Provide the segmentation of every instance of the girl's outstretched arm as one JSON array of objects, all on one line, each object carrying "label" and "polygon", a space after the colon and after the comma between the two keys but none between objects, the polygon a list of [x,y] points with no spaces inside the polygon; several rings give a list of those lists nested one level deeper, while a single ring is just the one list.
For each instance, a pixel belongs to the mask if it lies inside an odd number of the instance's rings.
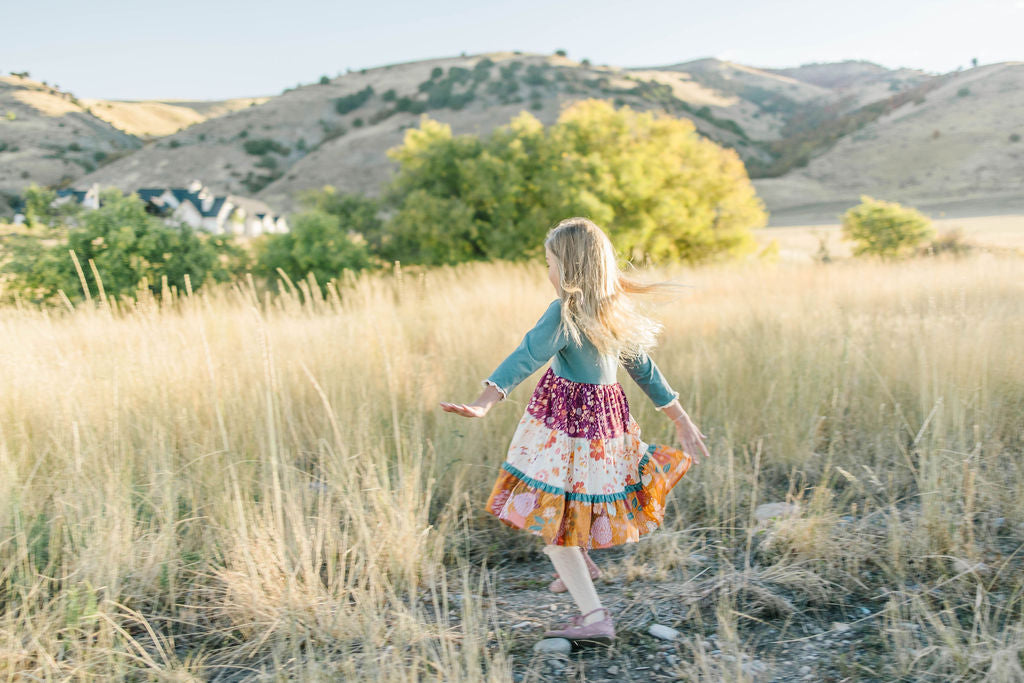
[{"label": "girl's outstretched arm", "polygon": [[673,401],[660,409],[674,422],[677,438],[683,447],[684,451],[694,457],[694,463],[698,462],[695,455],[701,454],[705,457],[710,457],[709,451],[702,440],[707,438],[693,422],[677,400]]},{"label": "girl's outstretched arm", "polygon": [[470,404],[458,404],[446,402],[439,402],[443,410],[468,417],[481,417],[485,416],[493,404],[502,398],[501,392],[493,386],[487,385],[476,400]]}]

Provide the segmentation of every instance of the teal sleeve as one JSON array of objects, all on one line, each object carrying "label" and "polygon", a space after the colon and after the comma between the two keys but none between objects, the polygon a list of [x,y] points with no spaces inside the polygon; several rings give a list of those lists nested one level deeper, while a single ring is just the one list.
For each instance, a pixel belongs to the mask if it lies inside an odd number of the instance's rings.
[{"label": "teal sleeve", "polygon": [[665,407],[679,396],[678,392],[673,391],[655,363],[646,353],[642,353],[636,358],[625,359],[621,362],[631,377],[659,409]]},{"label": "teal sleeve", "polygon": [[561,314],[561,299],[556,299],[549,306],[533,328],[527,332],[519,345],[491,374],[483,383],[492,384],[505,396],[520,383],[555,355],[567,342],[564,332],[560,330]]}]

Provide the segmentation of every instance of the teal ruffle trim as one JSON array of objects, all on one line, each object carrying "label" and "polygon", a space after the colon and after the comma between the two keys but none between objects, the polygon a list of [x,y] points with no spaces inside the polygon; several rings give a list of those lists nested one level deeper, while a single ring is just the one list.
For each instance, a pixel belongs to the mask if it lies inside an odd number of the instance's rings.
[{"label": "teal ruffle trim", "polygon": [[532,478],[507,462],[503,463],[502,469],[512,474],[531,487],[550,493],[563,496],[568,500],[597,503],[602,502],[608,502],[627,499],[629,493],[634,492],[642,488],[642,478],[644,468],[656,448],[656,444],[650,444],[638,463],[638,469],[641,480],[625,487],[623,491],[610,494],[588,494],[569,491]]}]

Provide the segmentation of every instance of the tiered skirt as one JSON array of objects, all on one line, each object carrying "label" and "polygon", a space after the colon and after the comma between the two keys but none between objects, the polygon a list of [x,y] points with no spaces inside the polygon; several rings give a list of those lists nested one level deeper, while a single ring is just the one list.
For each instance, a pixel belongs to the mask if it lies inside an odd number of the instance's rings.
[{"label": "tiered skirt", "polygon": [[640,428],[632,417],[621,384],[581,384],[558,376],[549,367],[538,384],[512,438],[508,454],[486,504],[486,510],[508,525],[539,536],[548,544],[601,548],[632,542],[662,526],[666,496],[693,463],[690,454],[668,445],[647,444],[640,439]]}]

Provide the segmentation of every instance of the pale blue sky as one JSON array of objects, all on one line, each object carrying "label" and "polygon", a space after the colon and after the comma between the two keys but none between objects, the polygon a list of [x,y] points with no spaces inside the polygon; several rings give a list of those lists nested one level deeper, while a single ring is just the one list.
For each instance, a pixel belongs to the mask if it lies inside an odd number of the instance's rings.
[{"label": "pale blue sky", "polygon": [[656,66],[713,56],[761,67],[795,66],[811,62],[865,59],[893,68],[905,66],[938,73],[969,66],[973,56],[982,64],[1023,59],[1024,0],[718,0],[548,1],[488,2],[484,0],[389,0],[354,2],[292,0],[288,2],[192,0],[164,3],[129,0],[0,0],[0,72],[29,70],[34,78],[56,84],[80,97],[123,99],[189,98],[205,99],[278,94],[285,88],[341,72],[414,60],[502,50],[548,53],[564,48],[572,58],[621,66]]}]

